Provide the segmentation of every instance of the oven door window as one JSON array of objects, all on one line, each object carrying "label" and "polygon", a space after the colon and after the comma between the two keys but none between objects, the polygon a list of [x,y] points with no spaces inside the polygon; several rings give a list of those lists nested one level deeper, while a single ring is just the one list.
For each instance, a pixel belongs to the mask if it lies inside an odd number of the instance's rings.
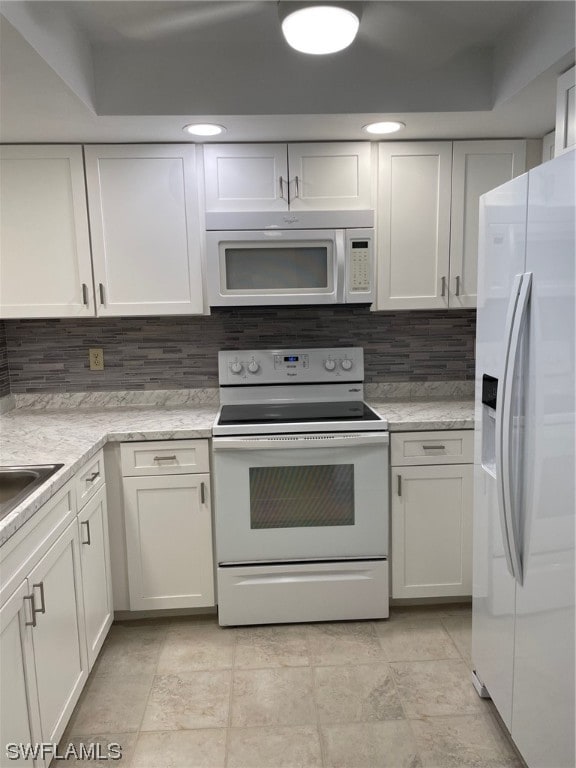
[{"label": "oven door window", "polygon": [[250,499],[250,527],[254,529],[353,526],[355,522],[354,505],[354,464],[336,464],[332,465],[251,467],[249,471]]},{"label": "oven door window", "polygon": [[271,244],[255,244],[243,245],[239,243],[223,244],[222,249],[225,292],[232,293],[278,293],[299,291],[297,293],[331,293],[333,289],[332,243],[328,241],[323,243]]}]

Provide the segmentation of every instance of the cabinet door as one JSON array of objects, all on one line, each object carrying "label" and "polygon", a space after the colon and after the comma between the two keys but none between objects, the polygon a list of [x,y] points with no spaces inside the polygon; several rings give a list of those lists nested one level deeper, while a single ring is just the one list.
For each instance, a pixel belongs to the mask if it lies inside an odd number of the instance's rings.
[{"label": "cabinet door", "polygon": [[22,758],[6,760],[5,753],[8,744],[32,744],[41,741],[31,631],[32,633],[30,608],[25,606],[25,598],[28,594],[28,585],[24,581],[15,592],[0,609],[0,709],[1,713],[0,722],[2,765],[29,766],[45,765],[43,761],[30,761]]},{"label": "cabinet door", "polygon": [[184,608],[214,605],[214,587],[209,474],[163,476],[127,477],[123,479],[130,602],[130,610],[143,610],[167,608]]},{"label": "cabinet door", "polygon": [[36,625],[32,632],[42,738],[46,742],[58,742],[87,678],[87,666],[77,522],[74,520],[31,573],[28,578],[29,592],[34,595]]},{"label": "cabinet door", "polygon": [[477,282],[479,199],[481,195],[523,173],[526,168],[526,141],[490,141],[454,141],[453,148],[450,262],[449,303],[451,308],[476,307]]},{"label": "cabinet door", "polygon": [[390,143],[379,144],[379,195],[377,211],[378,249],[378,309],[415,309],[446,308],[448,304],[449,250],[452,142]]},{"label": "cabinet door", "polygon": [[371,144],[367,142],[341,142],[339,143],[308,143],[288,145],[288,164],[290,179],[290,210],[338,210],[369,209],[373,208],[371,189]]},{"label": "cabinet door", "polygon": [[92,499],[87,503],[78,516],[82,577],[82,584],[89,669],[91,669],[113,621],[113,607],[106,497],[106,488],[102,486]]},{"label": "cabinet door", "polygon": [[576,67],[573,67],[558,77],[557,86],[556,120],[555,141],[555,157],[573,148],[576,144]]},{"label": "cabinet door", "polygon": [[225,144],[205,145],[204,153],[206,212],[284,211],[288,209],[288,186],[287,145],[283,144]]},{"label": "cabinet door", "polygon": [[471,595],[472,579],[472,465],[436,465],[392,468],[392,593],[394,598],[456,596]]},{"label": "cabinet door", "polygon": [[201,247],[196,181],[196,149],[189,145],[146,145],[116,146],[86,146],[86,170],[98,315],[154,315],[203,313],[200,251]]},{"label": "cabinet door", "polygon": [[91,316],[95,315],[82,150],[80,146],[0,146],[0,250],[2,255],[0,271],[0,294],[1,316],[14,318]]}]

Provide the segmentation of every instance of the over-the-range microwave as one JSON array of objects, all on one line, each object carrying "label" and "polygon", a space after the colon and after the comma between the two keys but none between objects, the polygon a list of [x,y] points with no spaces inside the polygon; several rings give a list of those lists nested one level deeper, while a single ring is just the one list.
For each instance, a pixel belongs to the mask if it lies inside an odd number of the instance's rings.
[{"label": "over-the-range microwave", "polygon": [[282,214],[218,214],[218,224],[237,224],[236,228],[223,227],[206,233],[206,269],[209,305],[214,306],[278,305],[303,304],[372,303],[374,296],[373,211]]}]

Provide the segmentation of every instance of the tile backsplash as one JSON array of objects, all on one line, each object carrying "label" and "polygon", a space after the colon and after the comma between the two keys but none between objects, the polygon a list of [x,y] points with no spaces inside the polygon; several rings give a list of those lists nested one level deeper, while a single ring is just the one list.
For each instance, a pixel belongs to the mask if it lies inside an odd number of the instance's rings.
[{"label": "tile backsplash", "polygon": [[[217,386],[217,353],[219,349],[235,349],[336,346],[362,346],[365,351],[366,382],[473,380],[474,374],[475,310],[390,312],[374,313],[363,307],[263,307],[214,310],[211,316],[198,316],[40,320],[5,320],[5,343],[0,325],[0,393],[60,392],[173,389]],[[89,371],[87,350],[92,347],[104,349],[104,371]]]}]

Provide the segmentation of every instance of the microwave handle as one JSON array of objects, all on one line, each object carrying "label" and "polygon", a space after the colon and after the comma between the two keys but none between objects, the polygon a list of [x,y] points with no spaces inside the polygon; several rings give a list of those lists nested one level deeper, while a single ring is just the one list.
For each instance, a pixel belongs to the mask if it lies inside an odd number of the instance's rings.
[{"label": "microwave handle", "polygon": [[336,281],[335,285],[336,303],[344,303],[346,292],[346,233],[344,229],[335,230],[336,268],[336,273],[335,277]]}]

